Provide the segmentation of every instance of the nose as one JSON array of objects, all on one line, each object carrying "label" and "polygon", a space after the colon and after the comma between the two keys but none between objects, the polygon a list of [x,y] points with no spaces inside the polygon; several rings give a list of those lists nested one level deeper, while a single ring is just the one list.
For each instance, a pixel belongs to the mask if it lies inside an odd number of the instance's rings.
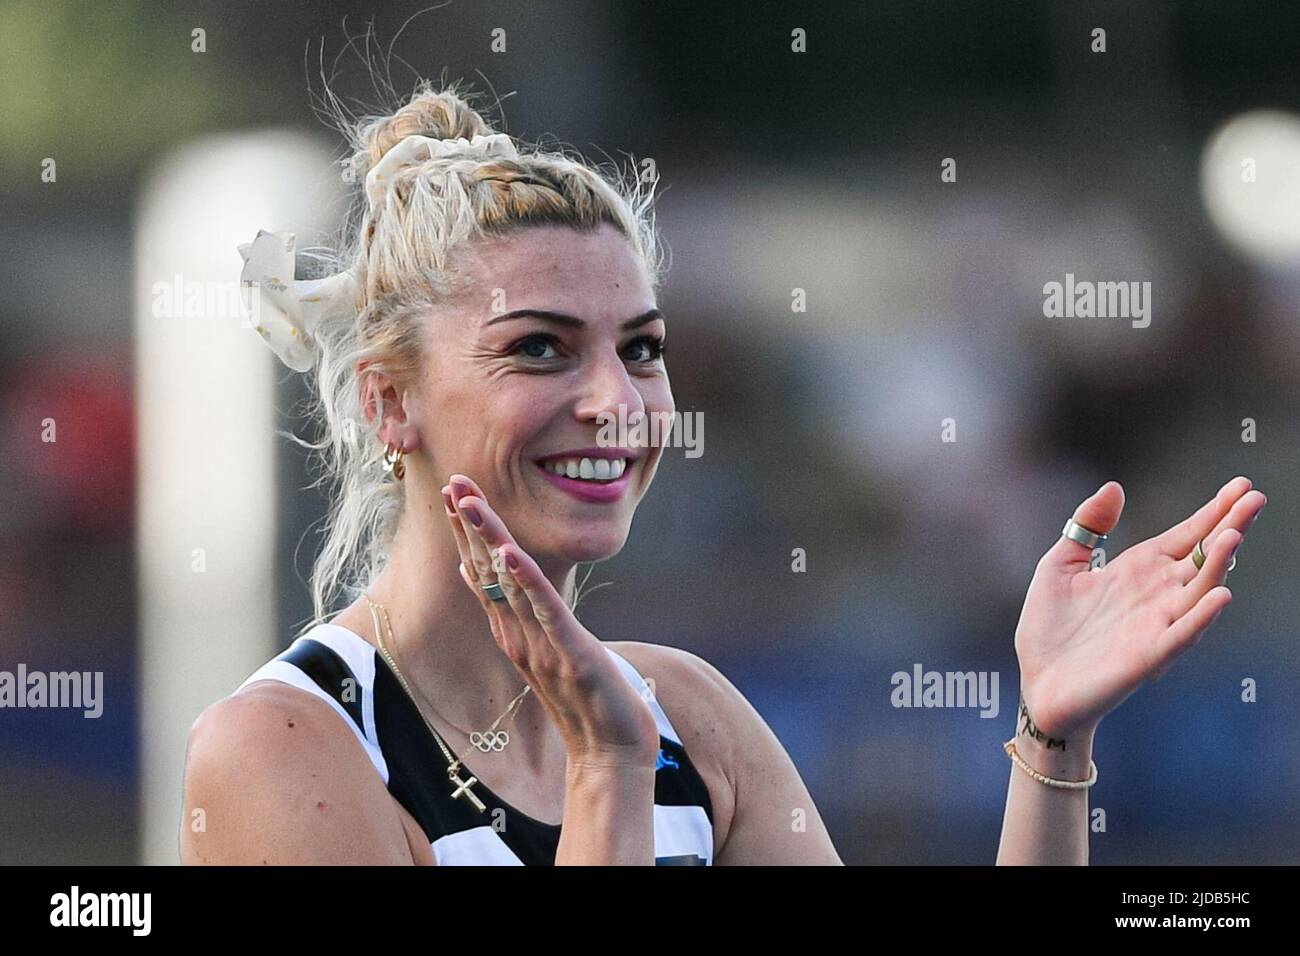
[{"label": "nose", "polygon": [[607,421],[622,421],[637,413],[644,413],[644,403],[641,393],[635,386],[620,356],[612,353],[591,362],[584,374],[579,398],[575,406],[575,414],[580,422],[591,422],[600,425]]}]

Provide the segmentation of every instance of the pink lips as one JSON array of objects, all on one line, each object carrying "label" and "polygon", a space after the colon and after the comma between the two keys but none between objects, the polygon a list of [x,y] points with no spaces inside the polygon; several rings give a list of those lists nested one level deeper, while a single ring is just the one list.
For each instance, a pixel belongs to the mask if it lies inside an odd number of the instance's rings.
[{"label": "pink lips", "polygon": [[[633,460],[628,462],[622,475],[614,481],[598,483],[590,481],[570,478],[550,472],[544,464],[538,463],[538,467],[550,482],[579,500],[596,503],[609,503],[619,500],[624,494],[630,483],[630,476],[636,462]],[[609,457],[609,449],[600,449],[604,453],[599,457]]]}]

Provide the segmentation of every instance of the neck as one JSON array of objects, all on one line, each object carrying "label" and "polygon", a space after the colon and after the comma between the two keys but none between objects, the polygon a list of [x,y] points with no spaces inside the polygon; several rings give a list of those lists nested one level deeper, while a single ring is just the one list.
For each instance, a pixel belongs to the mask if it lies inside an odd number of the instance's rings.
[{"label": "neck", "polygon": [[[486,731],[526,686],[526,679],[495,642],[486,612],[459,575],[460,554],[437,488],[428,493],[429,482],[412,481],[416,476],[407,470],[407,502],[384,570],[365,592],[387,609],[387,626],[382,611],[377,611],[386,649],[393,656],[422,708],[461,731]],[[548,737],[548,720],[533,688],[499,728],[519,729],[520,751],[541,760]],[[532,556],[561,595],[572,594],[576,567],[572,562],[545,560]],[[374,643],[374,622],[364,596],[355,606],[354,620],[367,622],[357,631]]]}]

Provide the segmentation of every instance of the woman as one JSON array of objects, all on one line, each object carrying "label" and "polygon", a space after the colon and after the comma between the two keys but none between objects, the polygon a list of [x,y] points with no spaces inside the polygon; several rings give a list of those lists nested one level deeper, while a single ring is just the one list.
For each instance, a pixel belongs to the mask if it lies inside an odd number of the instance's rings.
[{"label": "woman", "polygon": [[[779,741],[738,690],[709,663],[683,650],[639,641],[602,642],[575,618],[575,567],[619,552],[663,449],[599,441],[605,422],[675,411],[662,351],[666,322],[655,307],[661,272],[649,196],[559,153],[519,152],[510,138],[494,133],[458,92],[422,87],[395,115],[355,126],[356,164],[369,204],[348,268],[325,280],[292,281],[292,236],[264,234],[245,248],[245,281],[257,287],[258,331],[291,368],[317,371],[330,471],[337,483],[326,544],[313,572],[314,626],[196,721],[188,740],[181,859],[194,863],[840,864],[811,796]],[[999,862],[1086,862],[1086,783],[1093,730],[1102,716],[1194,642],[1231,597],[1223,583],[1230,556],[1265,500],[1237,478],[1187,521],[1090,574],[1091,532],[1108,532],[1119,519],[1123,492],[1111,482],[1076,510],[1073,528],[1039,562],[1016,636],[1024,697]],[[327,622],[333,597],[349,587],[357,598]],[[1203,537],[1210,557],[1198,571],[1191,551]]]}]

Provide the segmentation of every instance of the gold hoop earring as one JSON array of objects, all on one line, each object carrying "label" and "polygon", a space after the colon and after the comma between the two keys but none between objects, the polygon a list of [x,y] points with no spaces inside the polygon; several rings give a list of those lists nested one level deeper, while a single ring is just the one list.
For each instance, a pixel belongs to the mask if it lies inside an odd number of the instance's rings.
[{"label": "gold hoop earring", "polygon": [[392,474],[399,481],[404,478],[405,470],[405,465],[402,459],[405,452],[401,446],[397,446],[395,454],[393,445],[390,441],[386,447],[383,457],[383,466],[385,471]]}]

